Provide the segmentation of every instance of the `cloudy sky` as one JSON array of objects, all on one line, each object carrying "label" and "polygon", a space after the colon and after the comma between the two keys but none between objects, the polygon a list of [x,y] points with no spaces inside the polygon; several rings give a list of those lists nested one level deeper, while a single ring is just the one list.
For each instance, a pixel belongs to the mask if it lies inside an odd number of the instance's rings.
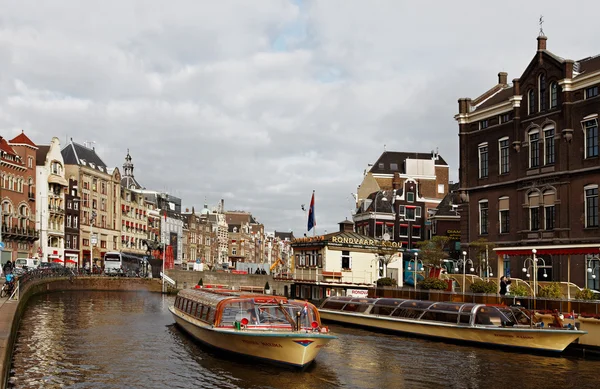
[{"label": "cloudy sky", "polygon": [[75,142],[95,141],[96,150],[108,165],[121,167],[128,148],[133,158],[136,178],[147,188],[167,191],[182,198],[185,207],[201,208],[205,198],[212,207],[223,197],[227,208],[251,211],[267,230],[292,231],[298,236],[306,231],[306,219],[300,205],[309,203],[312,190],[316,191],[317,234],[337,229],[337,223],[351,216],[352,196],[368,163],[373,163],[384,150],[426,152],[437,148],[451,166],[451,179],[457,180],[458,146],[457,125],[453,119],[459,97],[476,97],[496,82],[498,71],[508,71],[510,80],[518,77],[535,54],[539,15],[543,13],[549,50],[565,58],[578,59],[600,53],[600,25],[580,19],[574,24],[567,23],[566,14],[598,15],[600,2],[570,2],[570,10],[561,1],[433,1],[289,0],[205,1],[105,0],[100,2],[3,0],[0,15],[0,135],[11,138],[23,129],[35,143],[46,144],[55,135],[63,142],[72,137]]}]

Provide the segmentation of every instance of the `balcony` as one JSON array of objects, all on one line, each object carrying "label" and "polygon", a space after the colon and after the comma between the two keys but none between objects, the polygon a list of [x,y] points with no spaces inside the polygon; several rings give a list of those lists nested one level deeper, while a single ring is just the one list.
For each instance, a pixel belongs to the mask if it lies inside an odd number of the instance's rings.
[{"label": "balcony", "polygon": [[10,227],[3,225],[2,228],[2,236],[4,240],[31,241],[31,242],[35,241],[39,239],[39,235],[38,231],[30,228],[26,228]]},{"label": "balcony", "polygon": [[50,205],[49,204],[48,209],[50,212],[51,213],[64,214],[65,211],[64,208],[59,207]]}]

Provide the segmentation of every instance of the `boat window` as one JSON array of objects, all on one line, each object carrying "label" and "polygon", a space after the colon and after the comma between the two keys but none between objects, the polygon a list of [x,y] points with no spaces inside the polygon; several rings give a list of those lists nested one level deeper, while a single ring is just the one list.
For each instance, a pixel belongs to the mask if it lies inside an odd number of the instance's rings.
[{"label": "boat window", "polygon": [[456,324],[458,319],[458,314],[455,313],[432,311],[431,310],[426,312],[421,318],[421,320],[428,320],[441,322],[452,323]]},{"label": "boat window", "polygon": [[459,324],[470,324],[471,315],[469,314],[460,314],[459,320]]},{"label": "boat window", "polygon": [[375,302],[376,300],[377,299],[369,298],[353,298],[352,297],[351,302],[356,303],[371,304]]},{"label": "boat window", "polygon": [[196,308],[197,303],[190,301],[190,304],[188,304],[188,308],[187,313],[191,315],[193,315],[194,312]]},{"label": "boat window", "polygon": [[301,328],[311,328],[311,323],[317,320],[316,308],[310,304],[303,304],[299,302],[293,302],[285,306],[288,312],[293,319],[297,322],[297,313],[300,312],[300,318],[299,323]]},{"label": "boat window", "polygon": [[326,301],[322,308],[327,309],[338,310],[342,310],[345,304],[346,306],[346,301],[339,301],[333,300],[329,300],[327,301]]},{"label": "boat window", "polygon": [[405,300],[398,299],[382,298],[380,299],[378,299],[375,303],[375,305],[394,306],[394,307],[400,305],[400,303],[404,302]]},{"label": "boat window", "polygon": [[463,304],[449,303],[437,303],[432,305],[429,309],[430,310],[437,311],[441,311],[458,312]]},{"label": "boat window", "polygon": [[429,301],[409,300],[404,300],[400,305],[401,307],[406,308],[411,308],[426,309],[430,307],[433,303]]},{"label": "boat window", "polygon": [[464,314],[466,313],[470,313],[475,305],[476,304],[463,304],[461,309],[460,312]]},{"label": "boat window", "polygon": [[384,315],[388,316],[392,314],[392,312],[397,308],[394,306],[390,306],[374,305],[370,312],[370,314],[375,315]]},{"label": "boat window", "polygon": [[343,311],[356,312],[364,312],[368,309],[369,305],[370,304],[352,303],[348,303],[343,309]]},{"label": "boat window", "polygon": [[400,307],[393,312],[392,316],[396,317],[412,319],[417,319],[422,315],[423,311],[422,309],[418,309],[407,307]]},{"label": "boat window", "polygon": [[493,325],[500,326],[503,320],[506,321],[502,314],[494,307],[489,307],[485,306],[480,308],[476,313],[475,320],[475,324],[482,325]]},{"label": "boat window", "polygon": [[258,307],[259,319],[261,324],[277,324],[275,323],[283,324],[281,323],[289,324],[289,322],[285,315],[279,306],[269,306],[263,305]]},{"label": "boat window", "polygon": [[515,322],[521,325],[530,325],[530,318],[526,311],[522,308],[515,307],[511,307],[510,309],[513,316],[516,319]]},{"label": "boat window", "polygon": [[197,319],[198,318],[202,318],[203,311],[202,313],[202,311],[204,307],[202,304],[199,304],[196,314]]},{"label": "boat window", "polygon": [[250,324],[258,324],[254,305],[252,302],[245,300],[247,301],[235,301],[227,302],[223,307],[221,318],[219,325],[222,326],[233,326],[236,321],[240,321],[244,318],[246,318]]},{"label": "boat window", "polygon": [[209,306],[208,311],[208,313],[206,321],[209,323],[214,323],[215,309],[211,309]]}]

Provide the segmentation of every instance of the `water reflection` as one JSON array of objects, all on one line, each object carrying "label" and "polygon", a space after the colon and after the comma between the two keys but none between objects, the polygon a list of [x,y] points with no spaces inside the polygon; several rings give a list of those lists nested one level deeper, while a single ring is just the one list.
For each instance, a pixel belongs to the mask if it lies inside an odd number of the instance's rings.
[{"label": "water reflection", "polygon": [[167,309],[173,298],[146,293],[89,292],[70,292],[35,297],[23,317],[15,347],[10,383],[13,388],[319,388],[505,388],[509,387],[530,388],[553,386],[564,388],[596,388],[596,370],[599,362],[568,358],[536,356],[460,346],[330,325],[331,330],[340,337],[322,351],[315,363],[304,372],[289,370],[242,359],[231,359],[199,345],[173,325],[173,320]]}]

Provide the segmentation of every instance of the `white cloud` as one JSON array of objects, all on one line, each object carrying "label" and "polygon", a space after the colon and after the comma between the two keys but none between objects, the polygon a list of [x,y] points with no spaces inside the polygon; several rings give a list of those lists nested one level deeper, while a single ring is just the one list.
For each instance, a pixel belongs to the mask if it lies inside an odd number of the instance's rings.
[{"label": "white cloud", "polygon": [[[560,56],[576,59],[598,53],[593,39],[600,28],[590,22],[574,28],[564,22],[564,5],[558,1],[506,2],[495,4],[477,1],[422,3],[395,1],[364,2],[359,0],[299,1],[278,0],[246,1],[106,1],[94,3],[60,0],[51,2],[25,1],[3,3],[0,23],[0,132],[4,136],[13,136],[22,128],[35,142],[48,143],[53,136],[78,141],[94,140],[102,158],[110,165],[120,166],[128,148],[132,151],[137,179],[148,187],[170,190],[184,198],[184,205],[201,207],[206,196],[212,205],[224,197],[227,208],[250,210],[268,229],[304,231],[307,222],[299,204],[308,204],[312,191],[316,189],[318,230],[334,231],[338,222],[350,216],[351,202],[348,198],[360,182],[366,164],[375,160],[386,146],[388,150],[427,152],[437,147],[451,167],[451,179],[457,179],[458,146],[457,126],[453,119],[459,97],[476,96],[495,83],[498,71],[507,71],[510,79],[518,77],[535,53],[538,14],[544,13],[549,49]],[[590,3],[586,12],[593,14],[600,6]]]}]

